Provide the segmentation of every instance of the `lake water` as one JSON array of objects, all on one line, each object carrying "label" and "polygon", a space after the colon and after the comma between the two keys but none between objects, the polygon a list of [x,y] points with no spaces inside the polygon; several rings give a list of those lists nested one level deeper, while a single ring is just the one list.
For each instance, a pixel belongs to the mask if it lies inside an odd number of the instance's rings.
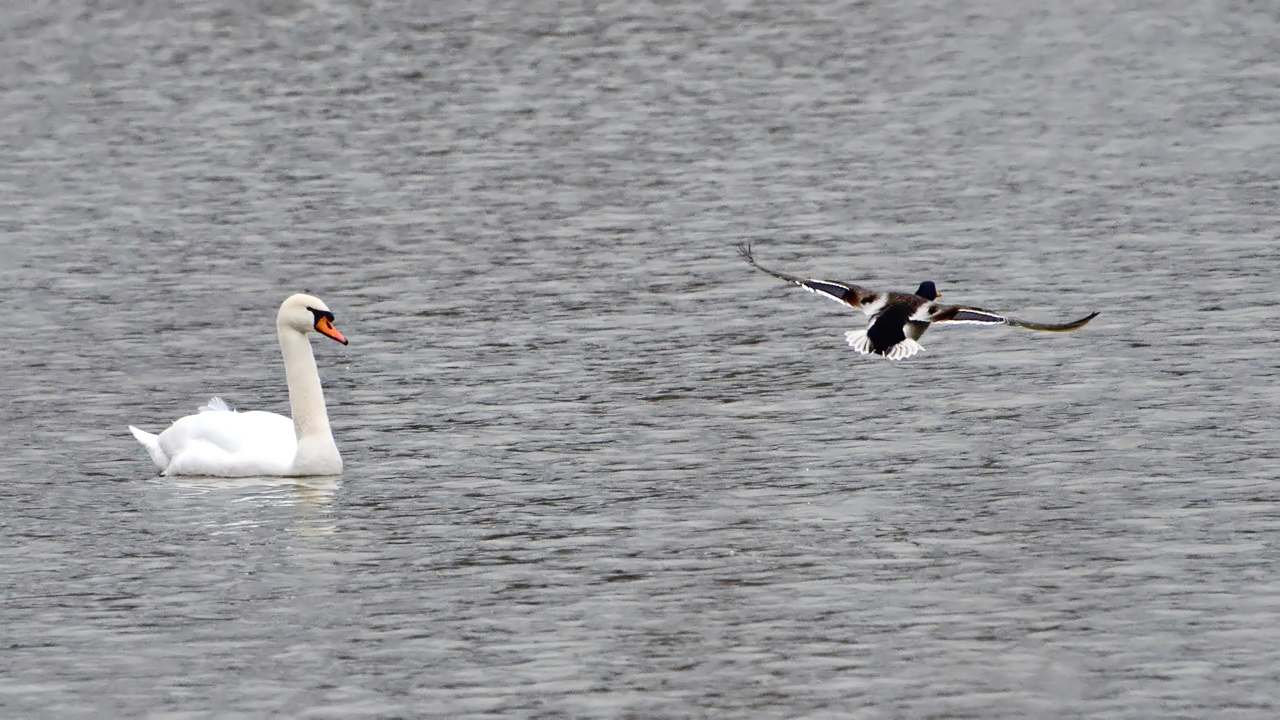
[{"label": "lake water", "polygon": [[[12,4],[0,22],[0,283],[4,284],[0,412],[4,644],[0,654],[0,716],[16,718],[408,717],[1273,718],[1280,703],[1280,364],[1277,360],[1280,158],[1280,17],[1265,2],[810,2],[197,2],[167,5],[110,1]],[[304,289],[324,297],[351,345],[313,340],[346,473],[339,479],[302,482],[160,478],[126,425],[157,432],[216,393],[238,408],[289,410],[272,316],[283,297]],[[1103,313],[1075,334],[964,327],[931,330],[921,355],[898,364],[856,355],[842,340],[863,318],[749,269],[732,249],[746,239],[767,267],[898,290],[935,279],[944,298],[1047,321]]]}]

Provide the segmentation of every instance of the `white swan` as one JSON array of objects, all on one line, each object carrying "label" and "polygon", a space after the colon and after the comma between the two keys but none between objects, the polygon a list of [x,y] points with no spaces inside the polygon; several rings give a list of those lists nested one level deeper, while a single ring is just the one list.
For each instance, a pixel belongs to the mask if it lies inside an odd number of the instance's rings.
[{"label": "white swan", "polygon": [[331,433],[317,367],[306,333],[314,330],[346,345],[348,340],[333,326],[334,315],[318,297],[295,293],[281,304],[276,323],[288,384],[292,418],[262,411],[234,412],[216,396],[196,414],[180,418],[158,436],[129,426],[134,435],[165,475],[196,475],[226,477],[339,475],[343,464]]}]

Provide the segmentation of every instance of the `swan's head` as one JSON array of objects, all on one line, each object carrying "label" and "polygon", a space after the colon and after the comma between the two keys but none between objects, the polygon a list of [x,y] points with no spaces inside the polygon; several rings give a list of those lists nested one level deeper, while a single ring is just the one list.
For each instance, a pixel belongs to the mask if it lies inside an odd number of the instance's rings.
[{"label": "swan's head", "polygon": [[345,345],[349,342],[334,326],[334,315],[319,298],[304,294],[295,294],[286,299],[280,307],[277,319],[277,328],[289,328],[303,334],[314,330]]}]

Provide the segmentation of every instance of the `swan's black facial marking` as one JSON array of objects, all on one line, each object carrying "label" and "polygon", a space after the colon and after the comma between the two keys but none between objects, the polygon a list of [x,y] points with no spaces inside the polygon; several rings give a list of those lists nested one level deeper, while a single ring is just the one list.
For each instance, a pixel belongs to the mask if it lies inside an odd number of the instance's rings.
[{"label": "swan's black facial marking", "polygon": [[331,311],[325,310],[318,310],[308,306],[306,309],[314,315],[315,322],[318,323],[323,318],[328,320],[332,323],[335,319],[335,317]]}]

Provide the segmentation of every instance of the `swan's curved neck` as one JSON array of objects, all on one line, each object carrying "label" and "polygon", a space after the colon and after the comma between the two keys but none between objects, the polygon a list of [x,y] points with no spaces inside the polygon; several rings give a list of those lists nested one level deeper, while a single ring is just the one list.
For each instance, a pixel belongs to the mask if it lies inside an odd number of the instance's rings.
[{"label": "swan's curved neck", "polygon": [[278,334],[285,366],[292,417],[299,442],[299,461],[303,460],[304,444],[319,442],[333,448],[336,455],[320,380],[311,345],[304,334],[287,327],[278,327]]}]

